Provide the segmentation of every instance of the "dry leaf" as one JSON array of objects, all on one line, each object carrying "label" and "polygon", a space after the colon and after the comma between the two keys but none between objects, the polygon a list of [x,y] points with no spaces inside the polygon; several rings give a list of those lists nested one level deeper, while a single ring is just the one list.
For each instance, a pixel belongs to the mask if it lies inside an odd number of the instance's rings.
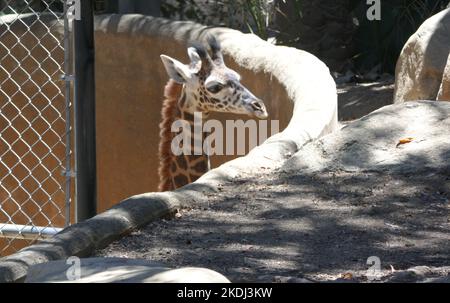
[{"label": "dry leaf", "polygon": [[345,273],[341,275],[341,278],[346,280],[350,280],[353,279],[353,274],[349,272],[347,273]]},{"label": "dry leaf", "polygon": [[407,137],[409,138],[405,138],[400,140],[399,141],[396,146],[397,147],[401,145],[411,143],[414,139],[415,138]]}]

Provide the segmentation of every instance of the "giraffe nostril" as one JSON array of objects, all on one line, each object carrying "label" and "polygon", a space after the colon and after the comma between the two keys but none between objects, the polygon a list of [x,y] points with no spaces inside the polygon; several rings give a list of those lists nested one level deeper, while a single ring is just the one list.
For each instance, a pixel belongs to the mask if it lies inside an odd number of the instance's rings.
[{"label": "giraffe nostril", "polygon": [[263,106],[262,106],[261,102],[257,101],[255,101],[251,103],[252,108],[255,110],[259,111],[263,110]]}]

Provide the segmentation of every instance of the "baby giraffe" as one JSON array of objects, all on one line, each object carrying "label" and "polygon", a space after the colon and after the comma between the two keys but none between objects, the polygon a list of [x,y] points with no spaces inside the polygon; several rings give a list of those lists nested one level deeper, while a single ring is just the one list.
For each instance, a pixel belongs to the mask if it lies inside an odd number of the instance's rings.
[{"label": "baby giraffe", "polygon": [[[207,46],[197,45],[188,48],[188,55],[191,62],[187,65],[165,55],[160,56],[170,79],[165,88],[165,98],[162,109],[162,121],[160,125],[160,137],[159,152],[160,164],[158,173],[160,178],[159,191],[173,190],[195,181],[209,169],[209,159],[207,154],[202,151],[198,152],[198,146],[202,146],[202,142],[195,142],[194,129],[194,113],[201,113],[202,119],[207,119],[209,113],[214,111],[241,114],[263,119],[267,118],[268,114],[263,102],[252,94],[249,90],[240,83],[240,75],[234,71],[225,66],[219,42],[211,35],[207,40]],[[186,137],[191,139],[191,151],[197,151],[189,154],[182,153],[177,155],[172,152],[172,142],[177,133],[172,132],[172,125],[177,119],[189,124],[191,132]],[[202,134],[199,138],[204,139],[206,135]]]}]

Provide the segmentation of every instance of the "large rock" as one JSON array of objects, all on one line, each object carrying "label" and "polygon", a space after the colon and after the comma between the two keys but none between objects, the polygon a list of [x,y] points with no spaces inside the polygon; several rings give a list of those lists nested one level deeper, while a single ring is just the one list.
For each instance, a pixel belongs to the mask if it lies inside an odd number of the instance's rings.
[{"label": "large rock", "polygon": [[443,100],[450,101],[448,89],[449,85],[448,66],[447,69],[447,76],[443,77],[444,71],[446,67],[450,50],[450,9],[446,9],[425,21],[420,27],[415,34],[410,37],[403,49],[398,60],[396,68],[396,80],[394,96],[394,103],[397,103],[414,100]]},{"label": "large rock", "polygon": [[450,55],[449,55],[443,77],[437,100],[442,101],[450,101]]},{"label": "large rock", "polygon": [[378,171],[401,174],[416,174],[449,169],[450,149],[450,138],[448,134],[450,130],[450,104],[446,102],[420,101],[413,101],[406,104],[397,104],[384,107],[348,125],[341,130],[307,145],[302,149],[284,165],[287,169],[304,172],[333,171],[359,172],[364,171]]},{"label": "large rock", "polygon": [[388,277],[386,281],[392,283],[450,283],[450,266],[438,267],[416,266],[405,270],[395,271]]},{"label": "large rock", "polygon": [[230,282],[226,277],[214,271],[204,268],[199,268],[189,267],[176,269],[172,269],[160,264],[146,260],[118,258],[89,258],[85,259],[73,259],[54,261],[37,265],[30,267],[25,283],[45,283],[49,282],[70,283],[109,283],[113,282],[118,283],[226,283]]}]

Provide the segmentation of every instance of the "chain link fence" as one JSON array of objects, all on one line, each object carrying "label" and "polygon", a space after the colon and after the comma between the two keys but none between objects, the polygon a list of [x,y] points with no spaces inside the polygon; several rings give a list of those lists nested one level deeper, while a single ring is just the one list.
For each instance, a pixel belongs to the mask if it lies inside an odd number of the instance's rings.
[{"label": "chain link fence", "polygon": [[66,16],[67,6],[66,1],[0,0],[0,257],[14,252],[40,239],[54,234],[70,223],[72,187],[71,176],[71,116],[70,91],[69,72],[69,30]]}]

